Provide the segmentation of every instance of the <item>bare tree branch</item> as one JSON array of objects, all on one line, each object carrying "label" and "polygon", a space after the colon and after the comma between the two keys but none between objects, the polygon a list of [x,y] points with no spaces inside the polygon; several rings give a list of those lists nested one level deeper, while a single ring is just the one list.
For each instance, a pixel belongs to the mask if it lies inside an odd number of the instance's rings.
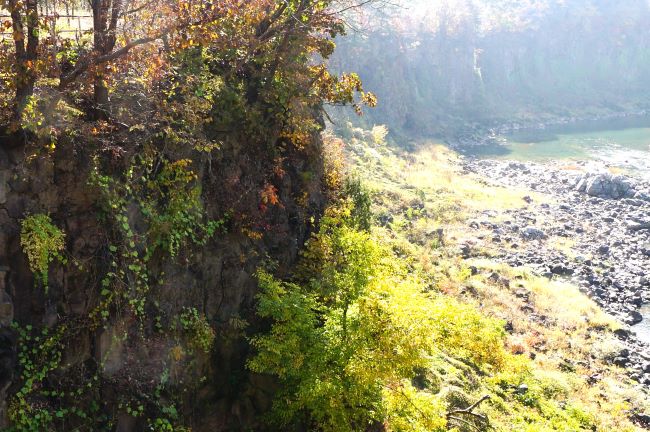
[{"label": "bare tree branch", "polygon": [[476,402],[470,406],[464,409],[459,409],[448,412],[447,417],[459,414],[465,414],[477,416],[482,418],[485,419],[484,415],[477,414],[472,411],[475,409],[483,402],[490,399],[490,395],[484,395],[483,397]]}]

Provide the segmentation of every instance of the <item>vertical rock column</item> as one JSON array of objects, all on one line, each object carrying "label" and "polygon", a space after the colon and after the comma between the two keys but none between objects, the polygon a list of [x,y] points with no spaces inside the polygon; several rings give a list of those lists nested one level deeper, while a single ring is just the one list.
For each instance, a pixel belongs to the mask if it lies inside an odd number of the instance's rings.
[{"label": "vertical rock column", "polygon": [[11,190],[10,183],[12,171],[12,165],[9,157],[0,144],[0,429],[7,427],[7,392],[13,380],[15,364],[15,338],[10,326],[14,318],[14,307],[12,299],[7,290],[7,285],[9,270],[8,263],[10,238],[15,235],[16,223],[10,217],[7,210]]},{"label": "vertical rock column", "polygon": [[13,304],[12,300],[10,296],[6,291],[6,279],[9,269],[8,267],[4,266],[0,266],[0,328],[10,327],[14,317]]},{"label": "vertical rock column", "polygon": [[14,317],[13,303],[10,296],[6,291],[6,281],[9,268],[5,266],[0,266],[0,429],[8,426],[7,421],[7,392],[13,380],[13,373],[15,365],[15,341],[11,330],[10,325]]}]

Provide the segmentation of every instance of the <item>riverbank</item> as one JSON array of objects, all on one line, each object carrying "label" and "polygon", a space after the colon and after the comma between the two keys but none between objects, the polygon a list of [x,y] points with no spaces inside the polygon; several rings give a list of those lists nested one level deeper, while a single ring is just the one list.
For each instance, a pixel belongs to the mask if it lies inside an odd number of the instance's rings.
[{"label": "riverbank", "polygon": [[650,340],[642,340],[635,335],[634,326],[643,320],[640,310],[643,305],[650,303],[650,191],[650,184],[628,177],[609,174],[595,163],[584,162],[567,165],[560,163],[530,163],[468,159],[463,162],[465,172],[478,175],[490,184],[506,187],[524,187],[541,196],[541,203],[532,200],[523,208],[505,211],[497,215],[484,213],[469,223],[472,228],[486,228],[489,232],[486,240],[497,253],[497,259],[514,267],[525,266],[532,268],[535,273],[550,279],[562,279],[576,285],[605,311],[629,327],[620,328],[617,334],[629,349],[613,359],[614,364],[628,368],[633,378],[646,385],[650,384]]},{"label": "riverbank", "polygon": [[[574,277],[581,273],[574,263],[581,261],[572,232],[565,227],[571,219],[558,211],[563,202],[564,173],[577,179],[578,169],[558,166],[553,183],[540,176],[536,187],[532,179],[546,168],[533,169],[526,164],[510,169],[507,162],[472,161],[440,145],[422,143],[419,151],[408,153],[353,138],[349,146],[350,164],[373,190],[373,210],[377,219],[377,234],[392,246],[398,255],[409,261],[413,272],[429,280],[431,289],[475,306],[485,315],[503,320],[507,349],[526,364],[527,375],[507,383],[502,409],[487,403],[484,409],[496,430],[574,431],[579,430],[642,430],[650,426],[650,398],[645,384],[647,352],[623,321],[630,318],[631,309],[623,309],[624,298],[608,313]],[[488,377],[471,377],[472,385],[460,384],[472,400],[492,391]],[[578,426],[565,415],[578,405],[586,421]],[[584,261],[592,260],[593,273],[600,275],[599,264],[584,252]],[[517,181],[525,170],[530,171],[530,181]],[[610,256],[617,257],[619,245],[615,245]],[[439,386],[455,385],[444,380]],[[517,404],[525,399],[526,409]],[[623,273],[616,278],[625,280]],[[641,304],[648,298],[641,296]]]}]

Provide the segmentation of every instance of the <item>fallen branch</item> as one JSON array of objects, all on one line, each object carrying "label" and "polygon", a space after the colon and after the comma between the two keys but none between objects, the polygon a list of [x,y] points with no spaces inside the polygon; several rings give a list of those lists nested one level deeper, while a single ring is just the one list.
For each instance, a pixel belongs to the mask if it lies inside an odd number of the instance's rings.
[{"label": "fallen branch", "polygon": [[466,415],[471,416],[480,420],[487,423],[489,420],[487,416],[482,414],[475,413],[474,410],[483,402],[491,398],[489,395],[485,395],[473,404],[466,408],[462,409],[457,409],[450,411],[446,414],[447,421],[453,420],[471,427],[473,429],[480,431],[481,429],[474,424],[458,416],[461,415]]}]

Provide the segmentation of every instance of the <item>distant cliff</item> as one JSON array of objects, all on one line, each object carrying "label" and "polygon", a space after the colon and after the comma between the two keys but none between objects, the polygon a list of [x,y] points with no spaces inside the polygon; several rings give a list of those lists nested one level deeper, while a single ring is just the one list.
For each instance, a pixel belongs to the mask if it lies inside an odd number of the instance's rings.
[{"label": "distant cliff", "polygon": [[647,1],[629,0],[614,2],[589,0],[522,2],[449,0],[425,5],[411,13],[407,4],[400,18],[376,16],[363,25],[364,31],[342,38],[332,64],[342,70],[357,70],[369,88],[375,89],[381,103],[366,119],[369,123],[384,123],[394,130],[412,135],[453,135],[473,125],[496,125],[513,121],[544,121],[561,117],[606,115],[618,112],[630,112],[648,108],[650,61],[648,54],[650,35],[646,24],[650,18],[650,10]]}]

